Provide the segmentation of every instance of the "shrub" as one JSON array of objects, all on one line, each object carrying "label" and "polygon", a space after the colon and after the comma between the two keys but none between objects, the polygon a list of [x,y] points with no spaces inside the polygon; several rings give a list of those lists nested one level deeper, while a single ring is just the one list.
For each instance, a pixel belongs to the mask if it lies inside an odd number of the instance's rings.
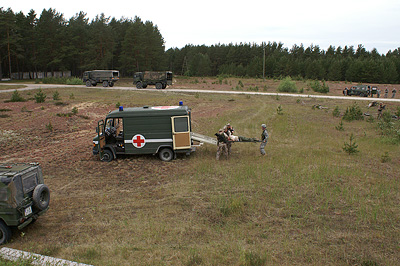
[{"label": "shrub", "polygon": [[397,111],[395,113],[396,116],[399,117],[400,117],[400,107],[397,107]]},{"label": "shrub", "polygon": [[77,107],[73,107],[72,111],[70,112],[74,115],[76,115],[78,112],[78,108]]},{"label": "shrub", "polygon": [[59,91],[55,91],[53,94],[53,100],[57,101],[60,100],[60,96],[58,92]]},{"label": "shrub", "polygon": [[279,115],[283,115],[283,109],[281,105],[280,104],[277,108],[277,114]]},{"label": "shrub", "polygon": [[336,128],[336,130],[340,131],[344,131],[343,123],[342,120],[341,120],[338,126],[334,127]]},{"label": "shrub", "polygon": [[392,142],[395,143],[399,143],[400,141],[400,122],[399,120],[395,121],[393,121],[390,112],[386,111],[385,113],[384,111],[382,118],[384,119],[379,120],[378,125],[377,123],[378,128],[381,132],[381,135],[387,138]]},{"label": "shrub", "polygon": [[9,101],[14,102],[24,102],[25,100],[19,93],[17,90],[15,90],[12,95],[11,98],[11,100]]},{"label": "shrub", "polygon": [[308,81],[308,85],[313,91],[321,93],[328,93],[329,91],[329,86],[326,85],[325,81],[322,81],[322,85],[318,80]]},{"label": "shrub", "polygon": [[344,120],[349,121],[358,120],[362,120],[364,119],[363,114],[360,107],[359,107],[357,103],[354,103],[353,105],[347,108],[345,113],[343,117]]},{"label": "shrub", "polygon": [[388,153],[389,152],[385,152],[381,157],[381,162],[383,163],[390,162],[391,160],[391,158]]},{"label": "shrub", "polygon": [[391,111],[387,111],[383,112],[382,116],[382,120],[386,123],[388,123],[392,122],[392,116],[390,112]]},{"label": "shrub", "polygon": [[40,88],[37,93],[34,96],[36,103],[41,103],[45,102],[46,97],[47,97],[45,93],[43,93],[43,92]]},{"label": "shrub", "polygon": [[46,124],[46,129],[51,132],[53,131],[53,127],[50,121],[48,122],[50,123]]},{"label": "shrub", "polygon": [[242,262],[241,265],[248,266],[257,266],[266,265],[267,263],[267,257],[264,255],[262,255],[262,256],[254,252],[245,251],[242,255],[241,258]]},{"label": "shrub", "polygon": [[280,83],[278,87],[278,91],[281,92],[297,92],[297,87],[295,81],[292,80],[291,77],[285,77]]},{"label": "shrub", "polygon": [[333,111],[332,114],[334,117],[339,117],[340,115],[340,111],[338,106],[336,106]]},{"label": "shrub", "polygon": [[357,150],[358,146],[354,140],[354,137],[352,133],[350,137],[349,143],[344,142],[343,150],[349,154],[350,155],[360,152]]},{"label": "shrub", "polygon": [[84,84],[82,80],[80,78],[72,77],[67,79],[65,84],[70,85],[82,85]]},{"label": "shrub", "polygon": [[[83,85],[83,81],[79,78],[75,77],[46,77],[41,80],[43,84],[59,84],[76,85]],[[37,79],[35,82],[35,83],[39,83]]]}]

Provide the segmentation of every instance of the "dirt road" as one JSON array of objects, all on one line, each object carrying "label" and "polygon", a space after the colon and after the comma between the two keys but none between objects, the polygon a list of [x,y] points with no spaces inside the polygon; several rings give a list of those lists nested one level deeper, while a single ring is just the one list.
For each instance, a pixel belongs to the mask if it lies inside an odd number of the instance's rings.
[{"label": "dirt road", "polygon": [[[218,94],[251,95],[274,96],[278,96],[304,98],[336,99],[350,100],[369,101],[374,100],[378,98],[361,97],[343,96],[324,95],[302,94],[281,93],[273,92],[260,92],[238,91],[203,90],[193,89],[166,89],[162,92],[174,92],[178,93],[183,92],[188,93],[214,93]],[[7,85],[22,85],[27,87],[21,88],[16,90],[24,91],[27,90],[33,90],[41,88],[49,88],[68,87],[87,88],[83,85],[74,85],[52,84],[15,84],[7,83]],[[98,89],[115,90],[129,90],[133,91],[137,90],[144,91],[155,91],[155,88],[143,89],[138,89],[134,87],[100,87],[99,85]],[[380,101],[385,102],[400,102],[400,99],[392,98],[379,98],[379,102]],[[9,90],[0,90],[0,93],[12,92],[16,89],[7,89]]]}]

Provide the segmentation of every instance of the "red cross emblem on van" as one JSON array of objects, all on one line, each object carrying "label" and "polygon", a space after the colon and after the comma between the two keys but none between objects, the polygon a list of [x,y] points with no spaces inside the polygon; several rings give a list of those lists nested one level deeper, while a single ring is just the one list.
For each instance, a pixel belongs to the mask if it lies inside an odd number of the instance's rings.
[{"label": "red cross emblem on van", "polygon": [[139,134],[138,134],[134,136],[133,135],[132,142],[133,146],[137,148],[141,148],[145,146],[146,142],[146,140],[143,135]]}]

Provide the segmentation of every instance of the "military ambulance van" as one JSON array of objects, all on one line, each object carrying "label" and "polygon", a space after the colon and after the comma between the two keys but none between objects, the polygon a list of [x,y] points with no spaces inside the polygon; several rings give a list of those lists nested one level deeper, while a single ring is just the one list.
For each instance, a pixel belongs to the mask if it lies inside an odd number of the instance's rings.
[{"label": "military ambulance van", "polygon": [[119,155],[132,154],[157,154],[162,161],[169,161],[175,158],[177,153],[184,153],[189,154],[196,149],[192,144],[191,131],[191,109],[180,104],[179,106],[147,106],[131,108],[123,108],[122,106],[117,110],[111,112],[106,116],[105,120],[98,121],[97,130],[97,135],[93,140],[93,155],[99,155],[102,161],[110,162]]}]

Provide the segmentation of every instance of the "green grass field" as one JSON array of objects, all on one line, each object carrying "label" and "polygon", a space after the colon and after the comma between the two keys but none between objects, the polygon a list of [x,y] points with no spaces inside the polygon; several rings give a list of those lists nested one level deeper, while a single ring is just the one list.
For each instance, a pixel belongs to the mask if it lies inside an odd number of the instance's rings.
[{"label": "green grass field", "polygon": [[[96,118],[91,118],[89,126],[68,122],[62,132],[52,134],[62,139],[68,127],[74,127],[73,133],[78,134],[84,147],[79,150],[68,149],[68,155],[85,157],[77,160],[72,159],[60,167],[56,160],[57,156],[44,155],[43,161],[45,178],[52,192],[51,210],[21,237],[14,237],[10,247],[95,265],[400,265],[400,155],[398,130],[399,120],[392,120],[390,135],[383,136],[376,118],[377,108],[367,108],[364,101],[357,104],[375,118],[343,123],[343,131],[336,130],[342,117],[333,117],[332,112],[337,105],[342,116],[353,101],[287,97],[203,94],[189,93],[181,94],[162,91],[148,92],[68,88],[64,90],[58,89],[64,102],[70,102],[69,109],[78,104],[90,106],[86,109],[80,106],[79,113],[94,112],[91,108],[102,107],[114,109],[117,102],[125,106],[162,105],[175,105],[181,100],[192,109],[192,128],[194,132],[212,136],[229,121],[235,128],[237,135],[260,138],[261,124],[266,123],[270,136],[265,156],[260,156],[258,143],[233,143],[231,156],[228,161],[222,156],[220,161],[215,160],[217,146],[206,144],[189,156],[165,163],[151,156],[126,156],[106,164],[90,155],[95,122],[107,114],[103,111],[96,111]],[[343,150],[344,143],[348,143],[353,133],[358,152],[350,155]],[[28,115],[34,120],[51,107],[46,107]],[[393,113],[399,108],[399,104],[387,103],[387,109]],[[52,142],[33,140],[50,147]],[[311,108],[318,103],[328,109]],[[8,99],[10,95],[0,95],[1,100]],[[278,114],[277,109],[280,104],[283,113]],[[47,88],[48,98],[54,92]],[[83,156],[80,151],[88,152]]]}]

